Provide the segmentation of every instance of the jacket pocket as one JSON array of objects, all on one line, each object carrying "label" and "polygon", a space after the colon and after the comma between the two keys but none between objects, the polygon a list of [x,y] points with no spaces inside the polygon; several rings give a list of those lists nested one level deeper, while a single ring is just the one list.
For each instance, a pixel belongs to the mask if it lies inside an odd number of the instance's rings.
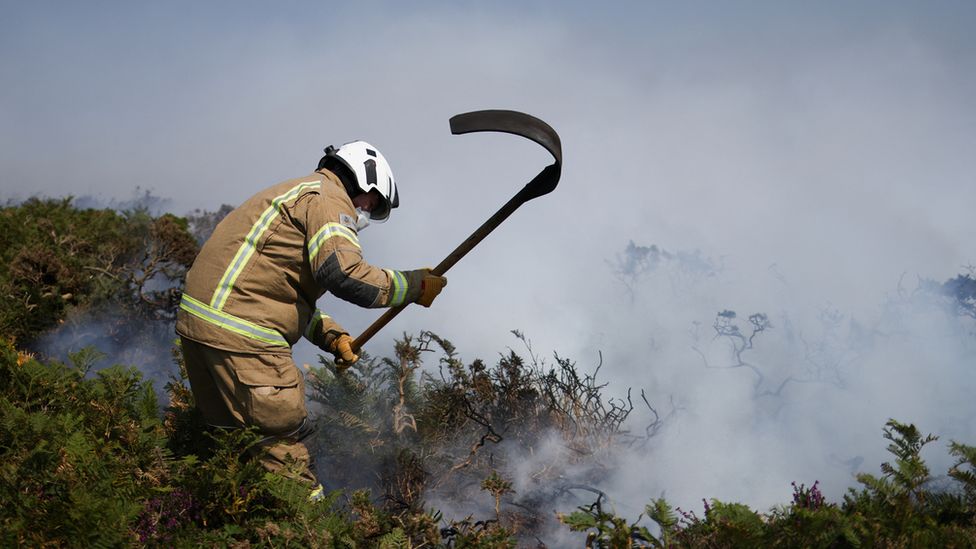
[{"label": "jacket pocket", "polygon": [[259,365],[234,370],[238,380],[247,423],[258,427],[262,433],[269,435],[287,435],[300,428],[306,416],[306,412],[303,376],[289,357],[262,356]]}]

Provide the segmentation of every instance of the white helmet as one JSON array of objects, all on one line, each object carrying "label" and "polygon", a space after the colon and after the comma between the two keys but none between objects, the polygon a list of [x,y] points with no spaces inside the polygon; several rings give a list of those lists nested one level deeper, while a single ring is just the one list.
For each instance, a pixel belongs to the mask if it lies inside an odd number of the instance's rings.
[{"label": "white helmet", "polygon": [[394,177],[391,169],[385,158],[375,147],[364,141],[354,141],[343,145],[337,149],[331,146],[325,148],[326,159],[333,158],[340,162],[349,169],[356,179],[355,183],[364,193],[376,189],[383,198],[381,205],[370,212],[369,216],[372,221],[382,222],[389,218],[391,210],[399,206],[399,199]]}]

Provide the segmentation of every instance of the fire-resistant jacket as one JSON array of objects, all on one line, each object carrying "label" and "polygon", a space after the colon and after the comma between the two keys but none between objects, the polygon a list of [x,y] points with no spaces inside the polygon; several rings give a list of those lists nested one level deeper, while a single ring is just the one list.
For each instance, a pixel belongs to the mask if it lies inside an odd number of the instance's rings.
[{"label": "fire-resistant jacket", "polygon": [[364,261],[357,236],[355,209],[340,180],[330,171],[323,169],[308,176],[283,182],[255,195],[220,222],[189,270],[175,329],[182,336],[218,349],[249,353],[287,352],[303,335],[319,347],[326,349],[331,340],[345,330],[315,307],[316,300],[326,291],[362,307],[391,307],[415,300],[420,293],[419,282],[413,282],[413,273],[377,268]]}]

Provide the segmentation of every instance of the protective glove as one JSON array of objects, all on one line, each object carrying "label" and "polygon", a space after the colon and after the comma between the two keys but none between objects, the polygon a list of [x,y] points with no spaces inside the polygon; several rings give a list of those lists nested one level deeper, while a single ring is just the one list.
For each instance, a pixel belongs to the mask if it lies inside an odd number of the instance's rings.
[{"label": "protective glove", "polygon": [[358,360],[359,356],[353,352],[352,345],[354,341],[348,334],[343,333],[333,339],[328,347],[328,351],[334,354],[336,367],[340,372],[346,370]]},{"label": "protective glove", "polygon": [[433,301],[441,291],[447,284],[446,277],[431,274],[431,269],[426,268],[416,270],[403,272],[407,279],[408,285],[407,302],[415,302],[425,307],[430,307]]},{"label": "protective glove", "polygon": [[433,301],[447,284],[447,279],[443,276],[432,275],[428,271],[421,283],[421,294],[416,303],[429,308]]}]

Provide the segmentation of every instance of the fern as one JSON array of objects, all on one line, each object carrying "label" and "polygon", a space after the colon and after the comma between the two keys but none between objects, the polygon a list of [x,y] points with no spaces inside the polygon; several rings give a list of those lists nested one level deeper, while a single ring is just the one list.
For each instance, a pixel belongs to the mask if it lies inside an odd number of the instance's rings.
[{"label": "fern", "polygon": [[658,525],[661,533],[659,547],[670,547],[672,540],[674,534],[678,528],[679,519],[677,514],[665,498],[662,497],[654,500],[645,507],[645,514]]},{"label": "fern", "polygon": [[347,411],[343,410],[338,413],[338,417],[342,426],[346,428],[357,430],[364,434],[374,434],[378,432],[376,428],[361,418]]},{"label": "fern", "polygon": [[939,438],[930,434],[923,437],[918,429],[912,424],[903,424],[891,418],[886,424],[884,431],[884,438],[891,441],[887,449],[896,459],[893,466],[890,462],[882,463],[881,468],[886,477],[891,479],[899,494],[907,494],[919,500],[924,499],[925,494],[922,488],[924,484],[930,480],[930,472],[927,466],[920,456],[921,448]]},{"label": "fern", "polygon": [[976,505],[976,446],[971,446],[952,441],[949,446],[949,452],[958,459],[950,469],[948,474],[957,481],[962,483],[964,491],[969,500],[969,505]]},{"label": "fern", "polygon": [[409,538],[401,528],[396,528],[379,539],[378,546],[379,549],[408,549],[413,548]]}]

